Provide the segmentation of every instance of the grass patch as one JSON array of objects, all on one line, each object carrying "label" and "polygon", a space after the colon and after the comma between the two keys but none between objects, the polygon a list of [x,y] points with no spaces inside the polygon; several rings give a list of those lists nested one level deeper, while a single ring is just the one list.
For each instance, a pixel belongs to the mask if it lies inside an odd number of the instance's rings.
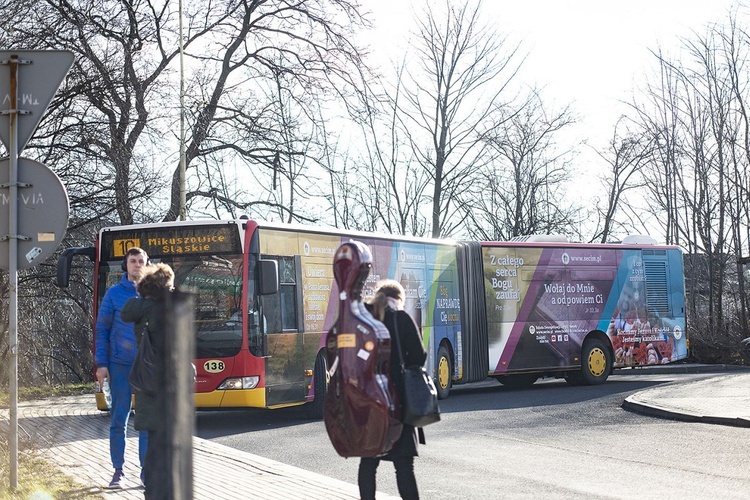
[{"label": "grass patch", "polygon": [[11,492],[10,485],[10,454],[6,441],[0,441],[0,500],[90,500],[97,499],[101,500],[102,496],[96,487],[84,487],[42,458],[35,455],[33,451],[19,452],[18,469],[18,487]]},{"label": "grass patch", "polygon": [[[18,450],[18,486],[13,492],[10,488],[10,452],[7,440],[8,436],[3,432],[0,436],[0,500],[101,500],[102,496],[97,487],[83,487],[33,450]],[[94,390],[94,383],[82,383],[53,386],[18,387],[18,401],[28,401],[57,396],[92,394]],[[10,399],[6,384],[0,392],[0,408],[9,408]]]},{"label": "grass patch", "polygon": [[[94,382],[84,383],[47,386],[18,387],[18,401],[28,401],[42,399],[57,396],[62,396],[94,394]],[[0,408],[8,408],[10,404],[10,396],[7,390],[7,384],[0,393]]]}]

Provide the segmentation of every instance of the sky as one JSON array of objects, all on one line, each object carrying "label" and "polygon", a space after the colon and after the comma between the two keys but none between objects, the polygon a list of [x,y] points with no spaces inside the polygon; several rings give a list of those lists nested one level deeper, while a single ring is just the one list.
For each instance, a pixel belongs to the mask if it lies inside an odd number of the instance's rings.
[{"label": "sky", "polygon": [[[630,101],[634,91],[657,66],[655,58],[649,51],[660,47],[668,54],[678,54],[679,37],[690,37],[692,32],[703,34],[708,23],[727,21],[729,10],[737,0],[484,0],[483,9],[501,33],[522,43],[522,51],[529,53],[521,75],[524,83],[542,88],[545,101],[561,107],[569,103],[580,119],[577,129],[581,138],[589,137],[591,146],[603,149],[611,135],[616,120],[625,108],[619,101]],[[413,8],[421,9],[423,0],[361,0],[364,9],[370,10],[376,28],[370,46],[375,56],[384,60],[400,60],[407,45]],[[445,0],[428,0],[432,3]]]}]

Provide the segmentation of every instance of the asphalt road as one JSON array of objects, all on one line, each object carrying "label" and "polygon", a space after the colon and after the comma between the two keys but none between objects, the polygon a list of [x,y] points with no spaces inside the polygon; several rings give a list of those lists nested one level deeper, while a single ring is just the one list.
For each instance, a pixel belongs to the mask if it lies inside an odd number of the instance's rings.
[{"label": "asphalt road", "polygon": [[[561,380],[542,381],[525,390],[510,390],[492,381],[454,388],[449,398],[441,402],[442,422],[426,428],[427,446],[422,446],[415,466],[422,499],[613,499],[750,499],[750,429],[664,420],[627,412],[620,407],[626,396],[659,383],[706,378],[714,375],[677,374],[673,375],[613,375],[604,386],[571,387]],[[340,458],[331,447],[322,421],[309,421],[302,408],[268,411],[251,410],[198,412],[196,433],[200,437],[355,484],[358,460]],[[382,463],[378,475],[378,490],[397,495],[392,464]]]}]

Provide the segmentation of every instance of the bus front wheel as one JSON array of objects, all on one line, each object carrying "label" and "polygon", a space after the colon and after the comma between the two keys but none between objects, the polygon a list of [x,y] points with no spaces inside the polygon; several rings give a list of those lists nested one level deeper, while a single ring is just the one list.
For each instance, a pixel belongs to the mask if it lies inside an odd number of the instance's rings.
[{"label": "bus front wheel", "polygon": [[310,418],[319,420],[324,417],[324,402],[325,396],[328,386],[329,378],[325,351],[321,351],[318,355],[316,359],[313,375],[313,382],[314,400],[310,403],[309,414]]},{"label": "bus front wheel", "polygon": [[445,399],[448,397],[452,383],[452,378],[453,368],[450,354],[447,348],[443,345],[441,345],[437,354],[437,365],[436,387],[439,399]]},{"label": "bus front wheel", "polygon": [[604,383],[612,369],[612,356],[610,351],[602,340],[595,338],[591,338],[584,342],[582,350],[582,363],[579,381],[588,385],[596,385]]}]

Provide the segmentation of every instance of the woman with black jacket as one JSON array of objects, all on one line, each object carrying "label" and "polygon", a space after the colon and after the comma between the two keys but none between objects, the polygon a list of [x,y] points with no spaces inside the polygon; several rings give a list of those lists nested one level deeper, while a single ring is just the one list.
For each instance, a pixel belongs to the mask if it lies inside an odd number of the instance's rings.
[{"label": "woman with black jacket", "polygon": [[[129,299],[122,308],[121,316],[124,321],[135,323],[136,339],[140,347],[143,336],[147,334],[159,360],[164,360],[165,350],[165,301],[174,287],[174,271],[166,264],[160,263],[145,267],[137,287],[139,297]],[[155,469],[163,465],[164,461],[160,455],[166,450],[166,442],[164,426],[164,419],[169,417],[164,415],[159,403],[161,395],[148,393],[135,389],[135,405],[134,426],[136,430],[147,431],[151,446],[147,449],[143,471],[143,478],[146,499],[153,498],[155,483],[163,479],[163,472]],[[164,377],[164,367],[163,363],[158,368],[158,387],[163,387]]]},{"label": "woman with black jacket", "polygon": [[[387,328],[391,337],[398,336],[398,342],[391,340],[390,372],[394,385],[400,388],[402,385],[401,364],[397,349],[400,344],[405,365],[423,365],[426,359],[426,353],[423,346],[421,334],[411,317],[403,309],[405,293],[401,284],[394,280],[385,280],[377,283],[375,294],[366,306],[374,317],[382,322]],[[402,434],[388,454],[380,457],[361,457],[358,475],[359,490],[362,500],[374,500],[376,492],[376,471],[381,460],[392,461],[396,471],[397,484],[400,496],[406,500],[415,500],[419,498],[414,469],[414,457],[418,456],[417,448],[419,443],[424,444],[424,435],[421,428],[417,430],[413,426],[404,424]]]}]

